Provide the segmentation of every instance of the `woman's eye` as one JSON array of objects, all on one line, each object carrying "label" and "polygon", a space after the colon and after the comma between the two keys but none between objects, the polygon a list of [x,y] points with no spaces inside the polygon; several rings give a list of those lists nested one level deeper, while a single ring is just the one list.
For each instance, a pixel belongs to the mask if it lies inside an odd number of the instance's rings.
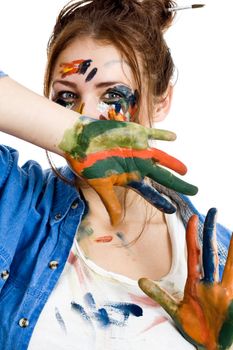
[{"label": "woman's eye", "polygon": [[73,108],[73,107],[77,101],[78,97],[75,93],[67,91],[62,91],[58,93],[54,100],[57,103],[65,107],[70,109]]},{"label": "woman's eye", "polygon": [[72,99],[76,98],[76,94],[75,94],[72,92],[61,92],[60,94],[59,92],[59,97],[65,99]]},{"label": "woman's eye", "polygon": [[123,98],[123,96],[119,93],[115,92],[111,91],[113,92],[108,92],[103,95],[103,100],[117,100]]}]

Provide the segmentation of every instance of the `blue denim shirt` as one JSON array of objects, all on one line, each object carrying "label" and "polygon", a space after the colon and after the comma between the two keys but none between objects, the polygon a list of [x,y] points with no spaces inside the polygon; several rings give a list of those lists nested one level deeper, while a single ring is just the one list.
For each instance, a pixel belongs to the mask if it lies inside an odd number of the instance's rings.
[{"label": "blue denim shirt", "polygon": [[[17,151],[5,146],[0,146],[0,277],[0,350],[23,350],[27,349],[30,338],[40,313],[59,277],[64,267],[70,251],[76,231],[85,209],[85,204],[75,188],[65,183],[55,176],[51,170],[43,171],[37,162],[29,161],[21,168],[17,165],[18,155]],[[186,226],[189,217],[194,213],[198,214],[200,218],[200,240],[203,223],[203,217],[196,210],[186,197],[172,191],[168,193],[176,203]],[[222,273],[230,237],[230,232],[218,224],[219,255],[221,260],[220,273]],[[62,169],[62,174],[68,178],[73,180],[73,173],[66,167]]]},{"label": "blue denim shirt", "polygon": [[6,74],[2,71],[1,70],[0,68],[0,78],[6,76],[8,75]]}]

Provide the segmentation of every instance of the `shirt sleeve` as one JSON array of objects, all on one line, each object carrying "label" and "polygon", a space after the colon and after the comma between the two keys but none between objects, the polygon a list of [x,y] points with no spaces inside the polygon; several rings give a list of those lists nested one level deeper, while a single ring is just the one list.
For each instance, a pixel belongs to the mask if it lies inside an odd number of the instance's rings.
[{"label": "shirt sleeve", "polygon": [[5,74],[0,68],[0,78],[7,76],[6,72]]}]

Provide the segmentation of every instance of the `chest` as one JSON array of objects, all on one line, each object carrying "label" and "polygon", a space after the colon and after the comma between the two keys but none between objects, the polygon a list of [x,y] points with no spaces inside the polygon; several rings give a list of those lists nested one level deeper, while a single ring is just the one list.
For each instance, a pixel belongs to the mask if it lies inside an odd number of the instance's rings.
[{"label": "chest", "polygon": [[159,213],[159,218],[147,220],[139,215],[134,215],[134,218],[127,218],[116,227],[112,227],[107,220],[100,216],[97,216],[92,212],[85,217],[80,226],[77,235],[79,245],[86,257],[94,262],[101,267],[109,271],[121,274],[133,279],[137,279],[143,276],[155,279],[159,279],[169,272],[172,258],[170,237],[164,217]]}]

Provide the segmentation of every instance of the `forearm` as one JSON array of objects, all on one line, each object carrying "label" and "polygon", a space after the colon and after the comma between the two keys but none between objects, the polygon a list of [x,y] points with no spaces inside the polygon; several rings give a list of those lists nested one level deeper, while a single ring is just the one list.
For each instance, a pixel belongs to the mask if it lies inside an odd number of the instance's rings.
[{"label": "forearm", "polygon": [[7,76],[0,79],[0,130],[7,133],[32,143],[43,148],[59,154],[63,153],[58,145],[61,141],[66,130],[73,127],[79,115],[75,112],[68,110],[45,98],[29,90]]}]

